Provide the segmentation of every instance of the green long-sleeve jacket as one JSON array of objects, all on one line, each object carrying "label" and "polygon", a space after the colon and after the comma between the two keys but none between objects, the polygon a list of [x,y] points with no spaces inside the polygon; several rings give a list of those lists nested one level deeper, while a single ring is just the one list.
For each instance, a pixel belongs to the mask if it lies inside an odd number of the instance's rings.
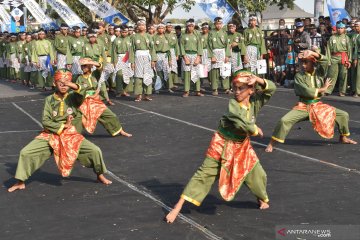
[{"label": "green long-sleeve jacket", "polygon": [[102,63],[105,61],[107,57],[105,53],[105,48],[104,46],[97,43],[92,44],[88,43],[87,42],[83,48],[82,57],[85,58],[90,58],[95,61]]},{"label": "green long-sleeve jacket", "polygon": [[[349,60],[350,63],[352,59],[352,45],[349,37],[345,34],[340,34],[342,35],[336,34],[332,36],[331,36],[328,42],[327,47],[327,52],[331,54],[341,52],[346,52],[348,56]],[[331,58],[336,60],[340,60],[342,58],[339,56],[332,56]]]},{"label": "green long-sleeve jacket", "polygon": [[222,116],[219,123],[218,132],[226,138],[233,140],[241,140],[250,135],[256,136],[258,133],[258,129],[256,125],[256,119],[260,110],[270,99],[275,92],[276,88],[275,84],[271,81],[265,80],[266,86],[263,88],[259,89],[260,86],[256,86],[259,91],[256,91],[254,95],[250,97],[250,106],[245,106],[233,99],[229,100],[228,110],[226,114]]},{"label": "green long-sleeve jacket", "polygon": [[137,50],[149,50],[150,55],[151,57],[151,61],[157,61],[157,58],[154,46],[152,42],[152,38],[149,34],[145,33],[141,34],[142,33],[135,33],[131,38],[131,47],[129,57],[129,61],[130,63],[134,63],[135,61],[135,54]]},{"label": "green long-sleeve jacket", "polygon": [[[228,32],[228,37],[230,48],[232,48],[232,51],[235,52],[241,52],[243,56],[246,52],[246,50],[244,42],[244,38],[242,34],[237,32],[233,33]],[[231,47],[231,45],[236,42],[237,46]]]},{"label": "green long-sleeve jacket", "polygon": [[165,33],[166,38],[167,37],[169,44],[170,48],[174,49],[175,51],[175,55],[178,56],[179,56],[180,52],[179,47],[178,40],[176,36],[176,34],[172,33]]},{"label": "green long-sleeve jacket", "polygon": [[33,41],[35,43],[32,45],[32,49],[31,60],[33,63],[38,63],[38,60],[39,56],[43,56],[50,55],[50,60],[53,61],[54,61],[55,58],[54,53],[54,49],[52,44],[49,40],[45,39],[41,40],[37,40]]},{"label": "green long-sleeve jacket", "polygon": [[[261,29],[257,27],[253,28],[249,28],[245,29],[244,34],[244,42],[245,46],[249,46],[249,45],[257,47],[261,55],[262,54],[267,54],[266,49],[264,35]],[[243,56],[245,53],[244,51]]]},{"label": "green long-sleeve jacket", "polygon": [[153,37],[154,44],[154,48],[156,53],[160,52],[162,53],[166,53],[169,59],[171,59],[170,47],[169,42],[167,38],[164,34],[160,35],[156,34]]},{"label": "green long-sleeve jacket", "polygon": [[85,45],[85,42],[83,38],[79,37],[80,38],[71,37],[70,39],[69,37],[68,43],[69,45],[70,59],[68,62],[68,64],[72,64],[73,62],[73,56],[81,56],[83,52],[83,49]]},{"label": "green long-sleeve jacket", "polygon": [[214,30],[210,31],[208,37],[208,57],[210,58],[214,57],[214,53],[213,52],[214,49],[225,49],[225,56],[227,57],[231,57],[229,41],[228,39],[228,35],[225,30],[222,29],[218,31],[216,30]]},{"label": "green long-sleeve jacket", "polygon": [[356,37],[354,35],[354,42],[353,40],[354,48],[353,59],[360,59],[360,34],[357,34]]},{"label": "green long-sleeve jacket", "polygon": [[200,36],[197,35],[193,33],[183,33],[180,40],[180,56],[185,56],[187,52],[188,53],[193,53],[199,55],[197,56],[202,56],[203,52],[203,49],[201,41]]},{"label": "green long-sleeve jacket", "polygon": [[312,74],[304,72],[300,72],[295,75],[295,82],[294,86],[295,94],[300,97],[300,101],[318,99],[322,96],[318,91],[324,84],[324,80],[326,76],[328,67],[329,60],[325,55],[321,55],[320,61],[319,59],[315,70]]},{"label": "green long-sleeve jacket", "polygon": [[76,126],[80,123],[81,125],[81,120],[82,116],[78,108],[82,104],[83,97],[75,92],[71,92],[66,95],[63,99],[59,98],[57,94],[55,93],[45,98],[45,102],[44,107],[42,119],[42,124],[45,130],[59,135],[63,130],[68,116],[71,115],[74,117],[72,124]]},{"label": "green long-sleeve jacket", "polygon": [[[96,78],[91,75],[87,77],[83,76],[85,75],[81,75],[77,78],[76,83],[80,86],[80,90],[79,88],[78,93],[84,97],[90,96],[94,94],[98,87],[98,82],[96,79]],[[100,96],[104,94],[104,89],[102,88],[100,88]]]},{"label": "green long-sleeve jacket", "polygon": [[6,47],[6,58],[9,59],[10,59],[10,55],[15,54],[16,54],[16,58],[18,55],[18,51],[17,42],[11,42],[7,44]]},{"label": "green long-sleeve jacket", "polygon": [[129,36],[125,37],[121,37],[121,36],[115,39],[112,44],[111,61],[114,65],[115,64],[117,63],[118,55],[121,54],[126,54],[126,52],[129,52],[131,47],[131,39]]}]

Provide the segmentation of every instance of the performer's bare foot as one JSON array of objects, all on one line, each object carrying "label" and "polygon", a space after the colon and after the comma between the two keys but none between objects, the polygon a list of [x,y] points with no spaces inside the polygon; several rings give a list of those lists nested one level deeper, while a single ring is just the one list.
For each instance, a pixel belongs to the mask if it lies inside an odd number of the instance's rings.
[{"label": "performer's bare foot", "polygon": [[24,190],[25,188],[25,182],[21,181],[18,182],[8,189],[8,192],[13,192],[17,190]]},{"label": "performer's bare foot", "polygon": [[345,136],[340,136],[340,142],[344,144],[357,144],[357,142]]},{"label": "performer's bare foot", "polygon": [[101,174],[97,176],[98,181],[99,181],[104,184],[107,185],[113,184],[111,183],[113,182],[109,180],[102,174]]},{"label": "performer's bare foot", "polygon": [[166,222],[169,223],[173,223],[180,212],[185,201],[183,198],[180,198],[180,199],[176,205],[175,206],[173,210],[171,210],[165,218]]},{"label": "performer's bare foot", "polygon": [[273,146],[275,142],[272,138],[271,140],[267,146],[265,150],[265,152],[266,152],[270,153],[273,152]]},{"label": "performer's bare foot", "polygon": [[264,210],[269,208],[270,207],[269,204],[259,199],[258,198],[259,205],[259,209]]},{"label": "performer's bare foot", "polygon": [[121,130],[120,133],[120,135],[127,137],[132,137],[132,134],[130,134],[126,132],[123,130]]}]

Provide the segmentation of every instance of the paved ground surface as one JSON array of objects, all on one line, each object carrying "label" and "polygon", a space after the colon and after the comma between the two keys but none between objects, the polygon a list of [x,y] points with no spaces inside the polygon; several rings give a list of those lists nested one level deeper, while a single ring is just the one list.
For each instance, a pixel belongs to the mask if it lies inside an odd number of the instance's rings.
[{"label": "paved ground surface", "polygon": [[[156,95],[153,102],[136,103],[127,99],[115,99],[116,106],[111,107],[121,120],[126,130],[134,134],[134,138],[110,137],[100,125],[93,136],[85,136],[102,148],[113,184],[107,187],[95,182],[95,177],[91,170],[77,165],[70,178],[60,178],[52,158],[30,178],[26,190],[8,194],[5,189],[13,184],[19,150],[39,133],[44,94],[29,92],[21,87],[0,81],[0,111],[2,118],[0,125],[0,178],[3,184],[0,196],[0,239],[132,239],[136,240],[159,239],[165,240],[204,239],[275,239],[275,226],[296,224],[329,225],[359,224],[360,214],[360,159],[360,146],[337,144],[338,135],[332,140],[326,141],[315,134],[308,122],[298,124],[289,135],[287,141],[271,154],[265,153],[263,144],[267,144],[277,120],[287,112],[297,100],[292,91],[287,89],[279,89],[268,105],[264,107],[258,119],[258,125],[264,129],[265,139],[253,138],[254,147],[268,176],[268,191],[272,207],[266,211],[257,210],[256,200],[246,187],[241,188],[233,202],[224,202],[219,195],[216,183],[201,207],[195,207],[189,204],[184,207],[183,214],[173,225],[168,225],[162,220],[169,207],[173,206],[186,183],[202,162],[213,132],[227,105],[228,96],[222,95],[218,97],[207,96],[202,98],[195,97],[181,98],[181,93]],[[351,98],[328,97],[324,101],[349,112],[352,120],[350,124],[353,139],[360,141],[360,120],[359,101]]]}]

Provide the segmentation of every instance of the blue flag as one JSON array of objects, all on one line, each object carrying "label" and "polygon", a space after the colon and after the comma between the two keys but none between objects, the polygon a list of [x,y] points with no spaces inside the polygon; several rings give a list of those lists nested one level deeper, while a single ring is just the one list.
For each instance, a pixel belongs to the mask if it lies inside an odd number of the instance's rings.
[{"label": "blue flag", "polygon": [[343,18],[347,18],[350,22],[351,18],[351,17],[349,14],[345,9],[345,0],[327,0],[327,3],[329,11],[329,15],[331,20],[332,26],[335,26],[337,21],[341,21]]},{"label": "blue flag", "polygon": [[235,14],[235,10],[228,4],[226,0],[197,0],[198,5],[199,5],[208,17],[212,20],[216,17],[221,17],[223,20],[224,24],[226,24],[231,20],[233,15]]}]

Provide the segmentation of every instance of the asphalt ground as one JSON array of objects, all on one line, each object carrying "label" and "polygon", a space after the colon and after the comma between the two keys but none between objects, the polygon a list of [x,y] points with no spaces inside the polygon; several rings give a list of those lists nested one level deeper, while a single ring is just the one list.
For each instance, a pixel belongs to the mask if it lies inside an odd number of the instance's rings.
[{"label": "asphalt ground", "polygon": [[[131,138],[110,137],[100,124],[94,134],[85,136],[101,148],[113,185],[105,186],[96,182],[92,171],[77,164],[70,178],[61,178],[52,157],[27,182],[26,190],[9,193],[5,190],[13,184],[19,151],[39,133],[44,94],[39,92],[25,96],[28,91],[20,87],[11,98],[5,97],[0,98],[0,111],[2,119],[0,123],[0,178],[3,184],[0,196],[0,239],[132,239],[136,240],[159,239],[165,240],[204,239],[275,239],[275,227],[279,225],[360,225],[360,159],[360,146],[338,144],[338,133],[333,140],[322,139],[313,131],[310,122],[298,123],[290,133],[285,144],[276,145],[277,149],[271,154],[263,152],[276,123],[298,100],[290,89],[279,89],[267,106],[263,108],[256,122],[263,129],[265,138],[252,138],[253,145],[268,176],[268,192],[270,199],[270,209],[264,211],[258,210],[255,198],[244,185],[232,202],[226,202],[220,198],[216,183],[200,208],[186,203],[181,216],[171,226],[162,221],[169,208],[175,204],[184,187],[201,163],[219,119],[226,110],[229,96],[221,94],[218,98],[213,96],[181,98],[181,93],[153,95],[154,101],[136,103],[127,98],[113,98],[116,105],[110,108],[119,116],[125,130],[135,135]],[[360,121],[359,100],[348,97],[344,98],[332,96],[323,99],[328,103],[349,112],[351,137],[360,142]],[[12,84],[0,82],[0,89],[6,89]]]}]

